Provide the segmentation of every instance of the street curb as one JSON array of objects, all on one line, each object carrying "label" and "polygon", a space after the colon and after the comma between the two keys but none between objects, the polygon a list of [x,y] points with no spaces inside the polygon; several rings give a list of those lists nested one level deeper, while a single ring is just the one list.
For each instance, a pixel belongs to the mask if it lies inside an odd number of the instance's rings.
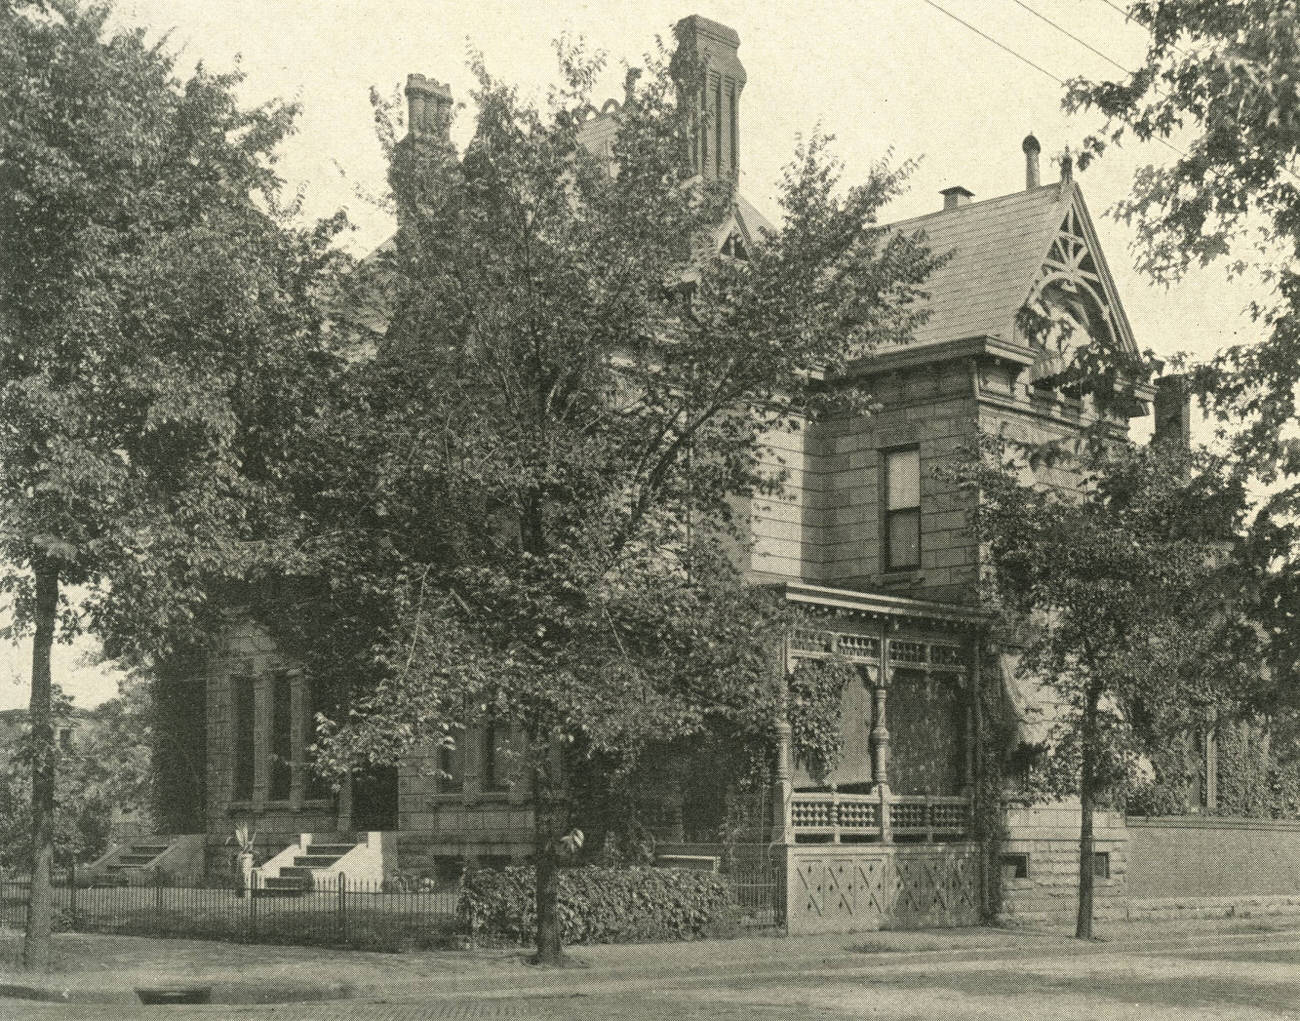
[{"label": "street curb", "polygon": [[[466,997],[478,1000],[537,997],[571,993],[580,986],[668,981],[687,985],[722,977],[760,972],[773,979],[803,972],[850,972],[880,964],[924,960],[985,959],[1018,950],[1012,941],[977,946],[887,950],[861,949],[842,944],[826,950],[780,954],[782,940],[773,940],[774,955],[766,960],[754,957],[702,965],[666,973],[666,963],[605,966],[582,960],[582,947],[570,951],[583,967],[561,970],[530,967],[465,973],[450,972],[413,979],[364,984],[271,982],[205,982],[200,978],[171,980],[170,985],[211,985],[213,1006],[321,1002],[346,1000]],[[1150,935],[1080,943],[1060,933],[1021,933],[1048,938],[1018,942],[1035,944],[1037,953],[1044,956],[1111,953],[1136,950],[1152,951],[1203,946],[1217,941],[1264,940],[1279,936],[1300,937],[1300,928],[1215,932],[1171,933],[1157,939]],[[87,988],[0,982],[0,998],[76,1004],[140,1004],[132,988]],[[842,934],[845,939],[857,936],[868,942],[874,934],[869,931],[858,934]]]},{"label": "street curb", "polygon": [[[191,981],[173,981],[165,984],[175,987],[207,987],[211,989],[211,1004],[216,1005],[248,1005],[328,1002],[376,997],[382,994],[377,987],[344,984],[325,986],[318,983],[287,984],[271,983],[239,983],[205,982],[201,980]],[[142,1005],[134,988],[78,988],[7,983],[0,983],[0,1000],[9,999],[65,1004]]]}]

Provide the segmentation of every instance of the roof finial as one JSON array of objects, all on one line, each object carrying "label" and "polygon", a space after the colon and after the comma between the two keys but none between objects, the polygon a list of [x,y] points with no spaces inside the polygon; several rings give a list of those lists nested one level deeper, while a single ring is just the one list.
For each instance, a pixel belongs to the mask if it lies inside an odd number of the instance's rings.
[{"label": "roof finial", "polygon": [[1074,160],[1067,144],[1060,161],[1060,181],[1062,185],[1069,184],[1073,179]]}]

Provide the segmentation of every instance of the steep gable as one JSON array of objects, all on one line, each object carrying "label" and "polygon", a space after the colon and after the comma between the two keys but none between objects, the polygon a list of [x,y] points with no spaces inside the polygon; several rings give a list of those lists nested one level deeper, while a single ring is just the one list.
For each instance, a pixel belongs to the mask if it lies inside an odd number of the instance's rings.
[{"label": "steep gable", "polygon": [[992,199],[962,205],[894,223],[890,228],[900,232],[923,232],[931,251],[952,254],[926,283],[929,320],[915,330],[910,346],[920,346],[988,336],[1023,345],[1030,343],[1017,327],[1017,317],[1024,305],[1049,298],[1055,304],[1087,310],[1088,325],[1108,327],[1125,348],[1136,351],[1131,330],[1080,190],[1073,181],[1044,185]]}]

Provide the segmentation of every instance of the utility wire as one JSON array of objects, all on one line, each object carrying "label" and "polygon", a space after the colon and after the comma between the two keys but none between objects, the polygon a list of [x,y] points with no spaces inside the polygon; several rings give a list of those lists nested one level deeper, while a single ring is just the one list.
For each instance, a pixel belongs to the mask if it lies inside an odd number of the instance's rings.
[{"label": "utility wire", "polygon": [[1105,53],[1069,31],[1052,19],[1020,0],[1012,0],[1020,7],[1035,17],[1049,25],[1072,40],[1127,74],[1132,75],[1132,71]]},{"label": "utility wire", "polygon": [[927,4],[986,40],[1047,76],[1064,87],[1067,83],[1045,68],[954,14],[933,0],[923,0]]},{"label": "utility wire", "polygon": [[[1065,81],[1037,63],[949,11],[934,0],[924,0],[924,2],[988,41],[1045,75],[1063,87],[1068,87]],[[1093,48],[1044,16],[1016,0],[1018,4],[1067,35],[1091,49]],[[1160,136],[1152,135],[1151,140],[1155,141],[1181,156],[1188,159],[1188,153]],[[1123,70],[1123,67],[1104,54],[1100,55]]]}]

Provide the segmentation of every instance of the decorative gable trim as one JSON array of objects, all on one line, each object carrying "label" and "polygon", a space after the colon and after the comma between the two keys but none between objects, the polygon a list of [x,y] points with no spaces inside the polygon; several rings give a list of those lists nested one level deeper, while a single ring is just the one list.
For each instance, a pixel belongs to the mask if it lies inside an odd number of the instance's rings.
[{"label": "decorative gable trim", "polygon": [[1061,217],[1043,260],[1028,290],[1024,304],[1029,305],[1046,297],[1072,311],[1074,318],[1086,320],[1084,325],[1093,330],[1100,324],[1109,330],[1121,349],[1135,356],[1138,352],[1137,345],[1082,194],[1077,185],[1070,182],[1067,194],[1057,208]]}]

